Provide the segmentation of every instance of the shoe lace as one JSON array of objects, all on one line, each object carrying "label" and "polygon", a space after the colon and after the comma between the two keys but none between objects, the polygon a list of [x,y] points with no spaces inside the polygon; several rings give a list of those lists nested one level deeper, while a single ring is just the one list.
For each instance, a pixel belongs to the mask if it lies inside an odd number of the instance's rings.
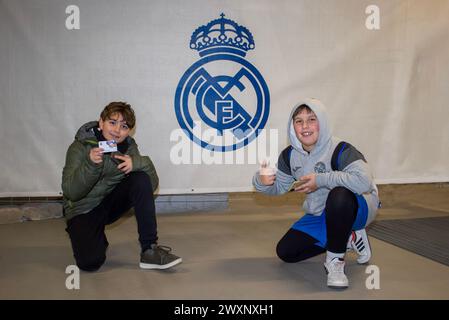
[{"label": "shoe lace", "polygon": [[341,261],[337,259],[337,261],[332,261],[329,265],[329,270],[330,268],[333,273],[344,273],[344,268],[345,264],[344,261]]},{"label": "shoe lace", "polygon": [[156,250],[157,248],[159,252],[160,251],[166,255],[170,253],[172,250],[172,248],[167,246],[159,245],[157,245]]}]

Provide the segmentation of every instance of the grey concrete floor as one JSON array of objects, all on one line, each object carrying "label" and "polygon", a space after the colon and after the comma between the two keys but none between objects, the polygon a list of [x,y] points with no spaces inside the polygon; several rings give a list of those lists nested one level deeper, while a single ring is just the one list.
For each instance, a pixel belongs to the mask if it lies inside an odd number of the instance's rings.
[{"label": "grey concrete floor", "polygon": [[[0,225],[0,299],[242,299],[449,299],[449,267],[371,237],[373,256],[369,264],[378,266],[380,273],[380,289],[367,289],[366,282],[369,276],[366,265],[357,265],[354,254],[348,254],[346,261],[346,272],[351,286],[342,292],[326,288],[326,277],[322,263],[325,255],[315,257],[307,261],[294,264],[283,263],[275,256],[275,247],[278,241],[296,219],[302,215],[300,207],[301,195],[291,193],[280,197],[272,197],[250,193],[230,194],[229,209],[218,212],[183,213],[158,215],[160,244],[171,246],[183,259],[183,264],[166,271],[151,271],[138,269],[139,246],[137,240],[135,218],[127,216],[107,228],[107,234],[110,244],[105,265],[96,273],[80,273],[80,290],[69,290],[65,287],[67,276],[66,267],[74,263],[68,236],[64,231],[65,223],[63,219],[55,219]],[[416,185],[381,186],[380,190],[384,206],[377,219],[404,219],[420,217],[449,215],[449,184]]]}]

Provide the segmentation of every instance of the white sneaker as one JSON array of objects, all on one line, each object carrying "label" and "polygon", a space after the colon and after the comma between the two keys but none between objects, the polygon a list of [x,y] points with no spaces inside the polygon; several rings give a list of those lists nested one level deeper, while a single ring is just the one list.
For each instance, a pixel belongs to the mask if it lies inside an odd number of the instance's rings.
[{"label": "white sneaker", "polygon": [[358,254],[357,262],[360,264],[365,264],[370,260],[371,256],[371,249],[368,237],[365,229],[360,230],[352,231],[348,241],[347,248],[349,250],[353,250]]},{"label": "white sneaker", "polygon": [[324,266],[327,273],[327,286],[333,288],[348,288],[348,279],[344,273],[345,261],[339,258],[333,258],[329,263],[325,262]]}]

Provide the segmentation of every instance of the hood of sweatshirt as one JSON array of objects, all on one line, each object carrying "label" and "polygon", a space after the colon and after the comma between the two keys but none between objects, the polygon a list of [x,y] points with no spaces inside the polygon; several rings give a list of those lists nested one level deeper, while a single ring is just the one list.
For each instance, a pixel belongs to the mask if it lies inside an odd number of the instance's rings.
[{"label": "hood of sweatshirt", "polygon": [[96,131],[98,131],[98,125],[99,125],[98,121],[91,121],[87,123],[86,123],[79,128],[75,136],[75,139],[79,141],[83,141],[87,140],[89,142],[93,143],[97,143],[99,139],[98,139]]},{"label": "hood of sweatshirt", "polygon": [[331,133],[331,129],[328,120],[326,108],[321,101],[312,98],[308,98],[298,102],[292,109],[289,118],[288,127],[288,131],[290,142],[293,148],[299,152],[303,154],[309,154],[303,147],[296,135],[294,128],[292,116],[294,112],[300,105],[304,104],[310,107],[310,109],[314,112],[318,119],[319,125],[319,135],[318,140],[316,144],[310,154],[315,154],[320,152],[320,150],[330,142],[332,136]]}]

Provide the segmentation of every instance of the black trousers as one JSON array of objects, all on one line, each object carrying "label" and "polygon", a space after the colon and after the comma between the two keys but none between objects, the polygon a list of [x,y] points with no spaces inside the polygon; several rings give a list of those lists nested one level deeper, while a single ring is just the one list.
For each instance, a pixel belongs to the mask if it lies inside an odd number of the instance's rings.
[{"label": "black trousers", "polygon": [[155,212],[155,208],[152,185],[149,176],[143,172],[131,172],[128,176],[123,179],[103,200],[99,205],[87,213],[76,216],[68,221],[66,230],[69,234],[76,263],[79,268],[86,271],[97,271],[105,261],[108,242],[105,233],[105,226],[111,224],[117,220],[133,206],[137,223],[139,239],[142,250],[149,248],[152,244],[157,242],[157,226]]},{"label": "black trousers", "polygon": [[312,257],[325,252],[327,250],[336,253],[345,253],[348,239],[357,215],[358,205],[357,199],[353,192],[343,187],[336,187],[330,191],[327,199],[325,208],[326,214],[325,218],[326,220],[327,244],[326,249],[314,244],[319,241],[308,234],[298,230],[290,229],[288,231],[279,242],[276,249],[277,254],[280,259],[288,263],[298,262]]}]

